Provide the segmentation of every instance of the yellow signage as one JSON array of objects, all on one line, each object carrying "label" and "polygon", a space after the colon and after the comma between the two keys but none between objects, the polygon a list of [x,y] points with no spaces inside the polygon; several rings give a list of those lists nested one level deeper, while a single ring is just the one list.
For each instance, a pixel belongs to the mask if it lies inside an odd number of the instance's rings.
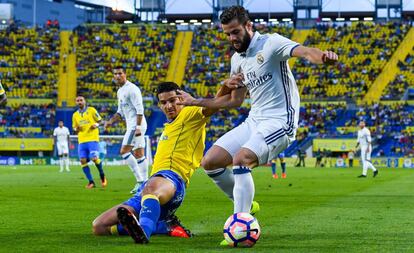
[{"label": "yellow signage", "polygon": [[52,151],[54,142],[53,139],[49,138],[13,138],[5,139],[7,138],[4,138],[0,139],[0,151]]},{"label": "yellow signage", "polygon": [[355,150],[355,147],[357,143],[356,138],[354,139],[314,139],[313,142],[313,151],[318,151],[319,148],[322,152],[324,149],[329,150],[335,152],[346,152],[350,150]]}]

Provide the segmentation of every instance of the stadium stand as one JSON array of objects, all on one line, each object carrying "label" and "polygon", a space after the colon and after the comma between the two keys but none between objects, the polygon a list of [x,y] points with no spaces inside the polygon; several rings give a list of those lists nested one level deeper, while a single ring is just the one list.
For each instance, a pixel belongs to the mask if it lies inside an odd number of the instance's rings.
[{"label": "stadium stand", "polygon": [[354,23],[350,26],[346,24],[342,26],[319,25],[313,29],[304,44],[306,46],[314,46],[326,50],[328,49],[333,50],[342,56],[341,61],[335,69],[327,70],[320,66],[312,65],[304,59],[298,60],[293,71],[299,87],[301,91],[301,99],[310,101],[316,99],[328,99],[332,100],[337,99],[354,99],[358,100],[362,99],[380,72],[408,31],[409,25],[398,23],[382,23],[376,24],[368,22],[363,23]]},{"label": "stadium stand", "polygon": [[140,86],[144,96],[151,92],[153,87],[152,82],[159,82],[164,80],[168,69],[170,56],[174,46],[174,39],[176,32],[176,28],[171,26],[163,25],[153,25],[143,24],[139,26],[113,26],[95,25],[81,26],[76,29],[77,39],[76,54],[77,52],[78,93],[84,94],[89,98],[112,98],[116,97],[117,86],[112,83],[112,68],[115,65],[123,65],[127,70],[128,80]]},{"label": "stadium stand", "polygon": [[[200,96],[213,96],[220,85],[220,82],[228,77],[230,70],[230,58],[233,53],[228,44],[226,36],[222,31],[220,25],[203,25],[205,26],[200,26],[195,29],[191,49],[191,53],[188,57],[183,86],[186,91],[194,92]],[[294,30],[291,26],[269,26],[261,24],[254,25],[256,30],[262,33],[276,32],[287,37],[291,38]]]},{"label": "stadium stand", "polygon": [[414,89],[414,46],[411,51],[407,56],[404,61],[399,61],[397,65],[399,69],[399,72],[394,80],[388,84],[387,88],[383,92],[381,99],[386,100],[401,100],[404,96],[408,95],[408,89]]},{"label": "stadium stand", "polygon": [[57,95],[56,91],[58,76],[59,54],[59,47],[60,43],[59,36],[59,30],[55,28],[43,28],[39,27],[33,28],[26,28],[22,25],[12,24],[6,29],[0,31],[0,78],[2,82],[7,88],[8,97],[21,98],[55,98]]}]

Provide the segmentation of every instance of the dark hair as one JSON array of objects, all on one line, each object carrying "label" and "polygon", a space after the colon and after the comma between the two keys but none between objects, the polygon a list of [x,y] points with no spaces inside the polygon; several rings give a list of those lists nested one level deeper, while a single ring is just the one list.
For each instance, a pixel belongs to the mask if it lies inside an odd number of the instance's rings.
[{"label": "dark hair", "polygon": [[118,69],[122,69],[123,73],[126,73],[126,71],[124,67],[120,65],[116,65],[118,66],[113,67],[113,70]]},{"label": "dark hair", "polygon": [[244,25],[250,20],[248,11],[243,7],[241,6],[232,6],[224,10],[220,16],[220,20],[222,24],[228,24],[234,20],[235,19],[237,19],[240,24]]},{"label": "dark hair", "polygon": [[177,91],[181,88],[174,82],[163,82],[159,84],[158,85],[156,89],[156,96],[158,99],[158,95],[161,93],[173,91]]}]

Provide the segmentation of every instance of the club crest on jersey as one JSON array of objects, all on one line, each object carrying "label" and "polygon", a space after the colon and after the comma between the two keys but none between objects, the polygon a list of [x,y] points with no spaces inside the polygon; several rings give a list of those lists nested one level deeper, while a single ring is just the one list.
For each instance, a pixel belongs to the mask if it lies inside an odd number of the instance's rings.
[{"label": "club crest on jersey", "polygon": [[258,65],[259,64],[262,64],[264,62],[264,58],[262,54],[260,53],[259,52],[256,56]]}]

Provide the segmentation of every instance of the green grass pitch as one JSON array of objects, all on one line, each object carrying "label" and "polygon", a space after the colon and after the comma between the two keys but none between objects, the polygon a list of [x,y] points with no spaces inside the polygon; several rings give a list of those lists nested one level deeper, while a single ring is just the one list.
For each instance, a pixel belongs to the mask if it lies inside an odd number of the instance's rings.
[{"label": "green grass pitch", "polygon": [[[288,168],[288,179],[276,179],[271,178],[270,168],[257,168],[254,172],[256,191],[256,199],[261,205],[261,210],[257,215],[262,231],[262,237],[253,249],[230,249],[217,246],[222,239],[222,227],[226,219],[232,212],[232,203],[224,196],[201,170],[197,171],[192,179],[183,206],[178,210],[178,215],[186,226],[196,234],[192,239],[171,238],[164,236],[153,236],[149,245],[135,245],[130,237],[96,237],[91,234],[91,223],[95,217],[105,210],[129,198],[129,192],[133,186],[133,176],[127,167],[105,167],[109,183],[107,189],[98,188],[89,190],[83,188],[86,183],[80,168],[74,166],[71,173],[59,173],[57,167],[49,166],[8,166],[0,168],[0,252],[214,252],[407,252],[414,252],[414,171],[405,169],[383,169],[377,178],[372,178],[371,172],[368,178],[359,179],[360,169],[310,168]],[[94,175],[97,179],[97,171],[93,169]]]}]

